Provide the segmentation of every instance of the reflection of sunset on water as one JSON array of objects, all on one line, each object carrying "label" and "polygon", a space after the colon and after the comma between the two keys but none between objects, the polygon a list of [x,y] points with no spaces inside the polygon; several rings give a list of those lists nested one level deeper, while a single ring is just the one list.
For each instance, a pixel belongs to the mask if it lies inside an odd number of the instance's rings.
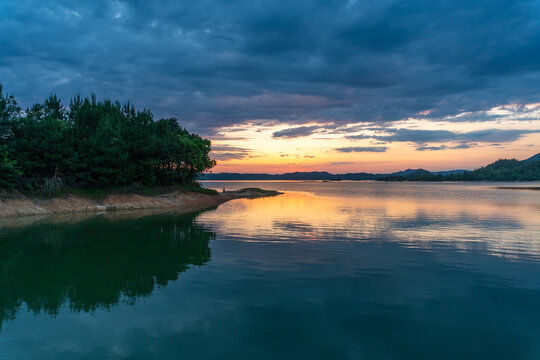
[{"label": "reflection of sunset on water", "polygon": [[[525,255],[535,257],[540,256],[540,240],[535,237],[539,230],[540,214],[535,198],[540,198],[540,193],[518,194],[511,202],[500,190],[484,189],[494,200],[472,199],[465,189],[450,189],[443,198],[430,195],[428,189],[423,190],[425,196],[411,197],[404,191],[405,197],[383,196],[379,193],[345,196],[327,195],[335,190],[324,192],[320,196],[309,192],[288,191],[282,196],[251,200],[237,200],[223,205],[216,211],[202,214],[200,221],[214,224],[219,233],[226,233],[243,241],[287,242],[304,241],[372,241],[384,238],[410,246],[429,249],[433,246],[452,246],[459,249],[468,249],[474,247],[485,247],[488,252],[508,256]],[[312,186],[335,188],[341,185],[316,183]],[[493,196],[498,190],[501,197]]]}]

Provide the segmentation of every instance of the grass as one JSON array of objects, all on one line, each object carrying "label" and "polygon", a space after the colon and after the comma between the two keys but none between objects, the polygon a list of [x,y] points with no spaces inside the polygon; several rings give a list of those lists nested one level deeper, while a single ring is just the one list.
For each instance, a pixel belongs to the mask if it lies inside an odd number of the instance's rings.
[{"label": "grass", "polygon": [[217,195],[218,193],[216,190],[204,188],[199,185],[190,185],[182,187],[184,188],[188,191],[190,192],[194,192],[199,193],[211,195]]},{"label": "grass", "polygon": [[167,194],[176,191],[187,193],[192,192],[212,195],[219,194],[215,190],[203,188],[196,184],[183,186],[179,185],[171,186],[166,186],[148,187],[139,185],[99,187],[85,188],[66,188],[55,196],[63,196],[74,195],[83,198],[99,201],[104,200],[107,196],[114,195],[127,195],[134,194],[146,196],[157,196]]},{"label": "grass", "polygon": [[[103,187],[65,187],[57,193],[49,196],[38,192],[34,190],[20,190],[21,193],[30,198],[39,198],[43,199],[65,197],[72,195],[83,198],[100,202],[111,195],[127,195],[136,194],[150,197],[168,194],[173,192],[192,193],[197,193],[211,195],[216,195],[220,193],[216,190],[204,188],[198,183],[182,186],[183,185],[164,186],[148,187],[140,185],[111,186]],[[249,193],[261,196],[276,196],[284,193],[272,190],[266,190],[258,188],[242,188],[244,189],[226,192],[240,194]],[[0,194],[0,198],[8,198],[11,194],[8,190]]]},{"label": "grass", "polygon": [[67,188],[60,194],[65,196],[69,195],[73,195],[85,198],[99,201],[104,199],[110,195],[116,195],[120,194],[124,195],[135,194],[150,196],[155,196],[169,192],[159,188],[141,187],[133,188],[133,186],[110,186],[112,187],[94,188]]},{"label": "grass", "polygon": [[284,193],[272,190],[266,190],[258,188],[244,188],[236,191],[241,193],[244,192],[249,192],[263,195],[268,196],[274,196],[279,195]]}]

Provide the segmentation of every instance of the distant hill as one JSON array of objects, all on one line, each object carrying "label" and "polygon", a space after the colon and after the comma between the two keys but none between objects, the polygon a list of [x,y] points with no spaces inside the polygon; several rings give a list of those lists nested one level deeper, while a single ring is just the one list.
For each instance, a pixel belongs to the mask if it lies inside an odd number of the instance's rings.
[{"label": "distant hill", "polygon": [[253,174],[231,173],[211,173],[202,175],[198,180],[272,180],[276,181],[283,180],[326,180],[330,181],[349,180],[368,180],[391,181],[540,181],[540,153],[522,161],[503,159],[498,160],[493,163],[475,170],[471,171],[461,169],[457,170],[439,171],[433,172],[423,169],[408,169],[390,174],[356,173],[334,174],[325,171],[313,172],[298,172],[279,174]]},{"label": "distant hill", "polygon": [[540,180],[540,161],[531,160],[525,161],[519,161],[515,159],[500,159],[486,166],[464,174],[462,176],[462,180],[471,181],[485,180],[488,181],[536,181]]},{"label": "distant hill", "polygon": [[298,172],[279,174],[264,174],[242,173],[213,173],[205,174],[198,179],[201,180],[212,180],[216,181],[223,180],[241,180],[245,181],[254,180],[272,180],[276,181],[291,180],[325,180],[329,181],[350,180],[379,180],[390,176],[397,177],[414,177],[423,174],[452,174],[465,172],[467,170],[452,170],[432,173],[423,169],[409,169],[399,172],[388,174],[356,173],[333,174],[328,172]]},{"label": "distant hill", "polygon": [[460,169],[458,170],[453,170],[443,171],[431,172],[432,174],[439,175],[444,175],[442,176],[457,174],[462,174],[469,171],[469,170]]},{"label": "distant hill", "polygon": [[426,171],[427,170],[421,169],[407,169],[405,170],[389,174],[387,175],[392,176],[410,176],[414,174],[419,173]]},{"label": "distant hill", "polygon": [[525,160],[524,161],[524,162],[533,161],[540,161],[540,153],[537,154]]},{"label": "distant hill", "polygon": [[523,161],[519,161],[515,159],[500,159],[486,166],[472,171],[456,172],[446,172],[433,173],[420,169],[416,171],[402,175],[390,175],[379,178],[376,180],[391,181],[540,181],[540,154],[536,155]]},{"label": "distant hill", "polygon": [[294,173],[274,174],[259,174],[227,173],[216,173],[204,174],[199,180],[374,180],[380,175],[365,173],[332,174],[328,172],[292,172]]}]

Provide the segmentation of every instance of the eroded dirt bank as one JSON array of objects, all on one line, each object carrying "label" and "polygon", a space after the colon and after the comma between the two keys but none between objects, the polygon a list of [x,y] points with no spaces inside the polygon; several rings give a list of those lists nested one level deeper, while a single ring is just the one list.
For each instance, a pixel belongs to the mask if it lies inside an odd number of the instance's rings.
[{"label": "eroded dirt bank", "polygon": [[208,194],[193,192],[172,192],[164,195],[148,196],[136,194],[119,194],[109,195],[101,200],[94,200],[72,195],[48,199],[32,198],[19,194],[0,199],[0,218],[40,215],[86,213],[115,212],[145,209],[173,209],[180,212],[188,212],[197,211],[216,206],[230,200],[240,198],[255,198],[276,195],[269,192],[247,189],[242,191],[212,194]]}]

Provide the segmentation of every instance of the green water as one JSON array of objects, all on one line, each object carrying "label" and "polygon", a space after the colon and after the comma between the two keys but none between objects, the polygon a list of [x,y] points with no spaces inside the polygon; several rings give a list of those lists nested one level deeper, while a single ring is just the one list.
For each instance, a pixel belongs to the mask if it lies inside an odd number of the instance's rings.
[{"label": "green water", "polygon": [[446,359],[540,359],[540,193],[497,189],[487,185],[340,183],[282,183],[207,183],[208,187],[231,189],[250,186],[286,191],[284,196],[253,200],[235,200],[210,211],[189,215],[141,213],[3,220],[0,225],[0,359]]}]

